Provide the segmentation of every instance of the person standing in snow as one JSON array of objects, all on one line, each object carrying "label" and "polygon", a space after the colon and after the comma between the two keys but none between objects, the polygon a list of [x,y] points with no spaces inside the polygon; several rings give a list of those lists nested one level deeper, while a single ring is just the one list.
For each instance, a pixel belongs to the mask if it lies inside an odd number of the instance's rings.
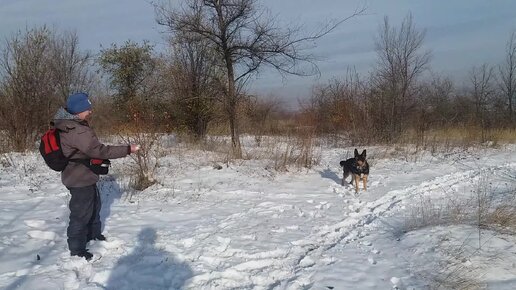
[{"label": "person standing in snow", "polygon": [[[92,240],[107,240],[101,232],[101,223],[100,218],[101,200],[96,184],[100,177],[82,162],[75,162],[71,160],[61,174],[61,180],[70,192],[71,196],[69,204],[70,213],[69,224],[67,229],[68,245],[71,256],[78,256],[90,260],[93,256],[86,248],[86,244]],[[111,146],[102,144],[97,138],[95,133],[88,123],[92,113],[91,103],[86,93],[76,93],[69,96],[66,103],[66,108],[60,108],[54,116],[54,127],[59,130],[60,142],[63,154],[70,159],[83,160],[96,159],[113,159],[125,157],[140,150],[138,145]]]}]

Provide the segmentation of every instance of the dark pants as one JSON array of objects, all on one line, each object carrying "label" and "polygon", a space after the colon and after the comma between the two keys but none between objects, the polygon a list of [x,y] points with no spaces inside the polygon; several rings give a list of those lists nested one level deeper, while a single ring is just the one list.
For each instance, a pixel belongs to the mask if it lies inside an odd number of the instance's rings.
[{"label": "dark pants", "polygon": [[100,217],[101,201],[99,192],[95,183],[94,185],[83,187],[70,187],[68,188],[71,194],[71,197],[69,205],[70,213],[69,224],[67,229],[68,243],[69,249],[72,255],[80,253],[86,249],[86,245],[89,240],[98,236],[101,234],[101,224]]}]

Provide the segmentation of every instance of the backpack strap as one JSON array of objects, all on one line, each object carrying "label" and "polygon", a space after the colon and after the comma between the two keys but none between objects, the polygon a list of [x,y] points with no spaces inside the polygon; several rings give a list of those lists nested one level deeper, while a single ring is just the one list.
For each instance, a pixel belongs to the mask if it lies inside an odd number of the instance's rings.
[{"label": "backpack strap", "polygon": [[[82,164],[88,167],[89,167],[93,164],[92,160],[99,160],[102,164],[102,159],[82,158],[70,158],[78,152],[80,151],[80,150],[76,148],[68,157],[65,156],[68,162],[73,162]],[[50,124],[56,132],[58,134],[63,131],[55,127],[53,122],[50,123]],[[54,145],[57,149],[57,144],[52,144],[57,142],[50,142],[50,147],[54,148]],[[62,147],[60,143],[61,149],[62,151]]]},{"label": "backpack strap", "polygon": [[[70,157],[74,155],[78,152],[79,152],[79,149],[75,149],[68,157],[64,156],[68,159],[68,162],[78,162],[78,160],[90,160],[88,159],[71,159]],[[64,132],[63,130],[56,128],[54,122],[52,122],[54,121],[50,122],[50,126],[54,128],[55,131],[56,129],[57,134],[60,134],[60,132]],[[62,146],[60,143],[61,149],[62,151]],[[60,139],[60,136],[59,137]],[[89,162],[88,163],[89,165]]]},{"label": "backpack strap", "polygon": [[[71,162],[80,163],[84,165],[89,166],[91,161],[91,159],[70,159],[67,161]],[[74,155],[76,153],[75,151]]]}]

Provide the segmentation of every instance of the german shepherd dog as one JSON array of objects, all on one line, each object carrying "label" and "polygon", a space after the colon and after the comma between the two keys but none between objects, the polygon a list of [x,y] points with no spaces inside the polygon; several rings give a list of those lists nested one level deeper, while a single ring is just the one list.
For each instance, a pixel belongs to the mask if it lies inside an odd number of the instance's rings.
[{"label": "german shepherd dog", "polygon": [[345,186],[345,180],[351,173],[352,177],[350,184],[353,184],[353,180],[355,183],[355,188],[357,194],[359,190],[358,182],[361,178],[363,182],[363,186],[364,190],[367,190],[367,180],[369,172],[369,166],[366,160],[366,149],[360,154],[358,154],[358,149],[354,149],[354,157],[346,160],[340,161],[340,165],[343,169],[343,174],[342,185]]}]

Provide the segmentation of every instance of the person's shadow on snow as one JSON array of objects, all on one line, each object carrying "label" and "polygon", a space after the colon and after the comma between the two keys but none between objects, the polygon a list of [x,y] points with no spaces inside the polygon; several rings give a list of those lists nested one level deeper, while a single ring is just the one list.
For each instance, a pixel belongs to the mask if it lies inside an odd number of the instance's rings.
[{"label": "person's shadow on snow", "polygon": [[188,264],[179,261],[174,258],[172,254],[161,249],[156,248],[155,244],[157,236],[155,228],[143,228],[139,234],[137,244],[132,253],[121,258],[114,267],[108,280],[105,289],[181,289],[185,286],[185,282],[192,277],[192,270]]},{"label": "person's shadow on snow", "polygon": [[334,172],[328,168],[324,170],[319,172],[321,176],[321,177],[326,178],[333,180],[340,185],[342,183],[342,179]]}]

